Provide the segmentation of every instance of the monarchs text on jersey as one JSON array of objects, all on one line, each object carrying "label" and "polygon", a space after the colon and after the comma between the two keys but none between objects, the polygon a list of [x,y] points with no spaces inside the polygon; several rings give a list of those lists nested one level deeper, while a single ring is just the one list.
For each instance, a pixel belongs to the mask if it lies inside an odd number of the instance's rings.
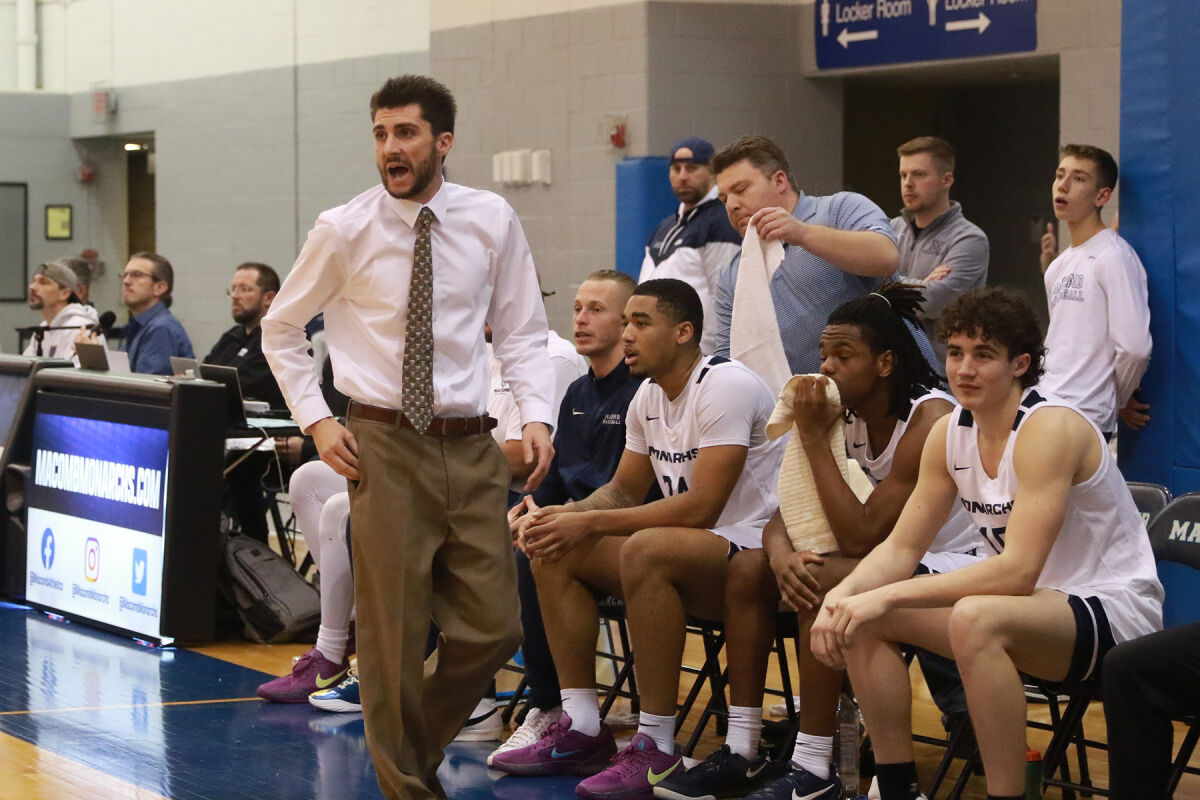
[{"label": "monarchs text on jersey", "polygon": [[714,529],[733,529],[740,532],[725,537],[742,547],[761,547],[761,529],[778,506],[775,490],[786,439],[770,441],[764,429],[776,402],[763,380],[741,363],[719,357],[704,357],[696,364],[683,391],[672,401],[655,381],[644,382],[631,402],[627,417],[627,450],[647,455],[665,497],[689,491],[696,461],[702,448],[725,445],[745,446],[748,450],[745,464]]}]

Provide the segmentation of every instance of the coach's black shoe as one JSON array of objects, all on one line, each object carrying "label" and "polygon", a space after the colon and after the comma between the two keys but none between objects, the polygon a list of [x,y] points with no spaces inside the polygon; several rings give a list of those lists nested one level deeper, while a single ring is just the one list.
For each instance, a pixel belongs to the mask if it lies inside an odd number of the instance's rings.
[{"label": "coach's black shoe", "polygon": [[771,775],[769,756],[752,761],[732,752],[728,745],[724,745],[705,760],[685,772],[670,777],[655,786],[653,792],[655,797],[667,800],[723,800],[727,798],[740,798],[760,787]]}]

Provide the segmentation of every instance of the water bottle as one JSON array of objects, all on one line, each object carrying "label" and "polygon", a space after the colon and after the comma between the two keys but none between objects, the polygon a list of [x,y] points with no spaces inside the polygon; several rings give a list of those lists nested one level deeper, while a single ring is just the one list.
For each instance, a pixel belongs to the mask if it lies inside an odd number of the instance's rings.
[{"label": "water bottle", "polygon": [[844,691],[839,698],[836,715],[837,725],[837,770],[843,786],[842,798],[852,798],[859,796],[860,771],[859,766],[860,751],[859,734],[860,714],[856,703],[849,693]]},{"label": "water bottle", "polygon": [[1027,747],[1026,760],[1026,785],[1025,796],[1026,800],[1041,800],[1042,796],[1043,763],[1041,753]]}]

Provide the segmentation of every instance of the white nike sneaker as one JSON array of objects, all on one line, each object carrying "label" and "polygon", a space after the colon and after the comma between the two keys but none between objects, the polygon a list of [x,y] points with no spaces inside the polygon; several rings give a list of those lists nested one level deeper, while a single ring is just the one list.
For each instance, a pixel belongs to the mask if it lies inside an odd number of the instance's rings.
[{"label": "white nike sneaker", "polygon": [[557,721],[563,712],[560,706],[549,710],[530,708],[526,715],[525,721],[513,732],[511,736],[487,757],[487,765],[491,765],[494,757],[503,753],[528,746],[535,743],[545,735],[550,725]]},{"label": "white nike sneaker", "polygon": [[453,740],[457,742],[472,741],[500,741],[503,729],[503,725],[501,717],[495,706],[495,698],[485,698],[480,701],[463,727]]},{"label": "white nike sneaker", "polygon": [[[787,717],[787,712],[786,703],[782,702],[771,704],[768,709],[768,714],[773,717]],[[800,696],[793,696],[793,707],[796,713],[799,714],[800,708]]]}]

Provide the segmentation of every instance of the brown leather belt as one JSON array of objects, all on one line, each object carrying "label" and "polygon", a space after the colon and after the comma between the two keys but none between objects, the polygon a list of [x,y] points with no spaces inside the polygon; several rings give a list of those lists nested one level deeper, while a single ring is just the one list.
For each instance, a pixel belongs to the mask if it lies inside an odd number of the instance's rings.
[{"label": "brown leather belt", "polygon": [[[459,437],[486,433],[497,427],[497,420],[485,414],[479,417],[457,418],[434,418],[425,433],[440,436]],[[348,417],[413,429],[413,425],[403,413],[396,410],[366,404],[351,400],[347,412]]]}]

